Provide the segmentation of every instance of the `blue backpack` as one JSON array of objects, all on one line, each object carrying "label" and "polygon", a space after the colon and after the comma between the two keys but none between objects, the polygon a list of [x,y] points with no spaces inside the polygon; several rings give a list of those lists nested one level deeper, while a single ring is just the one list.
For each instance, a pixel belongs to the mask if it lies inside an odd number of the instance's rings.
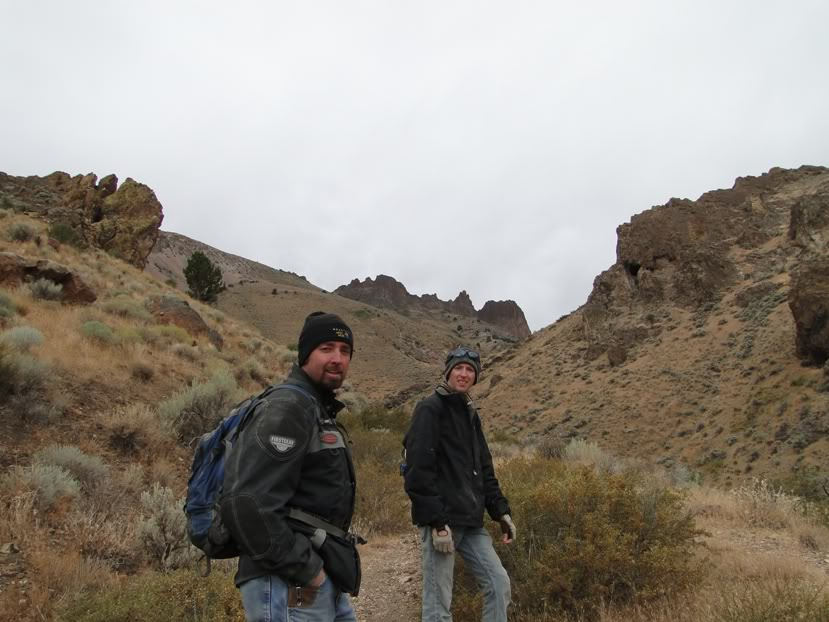
[{"label": "blue backpack", "polygon": [[251,397],[237,405],[216,429],[203,435],[198,441],[193,460],[184,509],[187,522],[187,533],[192,544],[201,550],[207,560],[206,576],[210,573],[211,559],[222,559],[238,557],[239,549],[226,526],[222,523],[219,505],[225,470],[225,457],[256,409],[272,391],[283,389],[289,389],[297,391],[316,401],[306,390],[299,386],[290,384],[282,384],[269,387],[257,396]]}]

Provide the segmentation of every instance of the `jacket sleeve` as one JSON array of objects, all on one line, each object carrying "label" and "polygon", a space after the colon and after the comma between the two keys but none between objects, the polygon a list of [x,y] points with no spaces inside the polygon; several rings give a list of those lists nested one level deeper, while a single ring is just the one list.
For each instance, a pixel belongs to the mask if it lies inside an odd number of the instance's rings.
[{"label": "jacket sleeve", "polygon": [[509,506],[508,501],[501,491],[500,486],[495,474],[492,458],[490,451],[481,427],[480,419],[477,419],[476,426],[481,454],[481,463],[484,487],[485,503],[486,510],[492,519],[498,521],[504,514],[511,514],[511,510]]},{"label": "jacket sleeve", "polygon": [[316,425],[316,407],[306,398],[282,390],[267,398],[228,453],[221,505],[221,515],[242,552],[284,580],[307,586],[324,564],[306,536],[293,530],[286,520],[289,504],[299,484],[303,462]]},{"label": "jacket sleeve", "polygon": [[447,521],[445,506],[438,489],[437,446],[439,429],[437,415],[427,402],[421,401],[416,406],[405,441],[407,469],[405,476],[405,490],[412,502],[412,519],[415,524],[437,527],[445,525]]}]

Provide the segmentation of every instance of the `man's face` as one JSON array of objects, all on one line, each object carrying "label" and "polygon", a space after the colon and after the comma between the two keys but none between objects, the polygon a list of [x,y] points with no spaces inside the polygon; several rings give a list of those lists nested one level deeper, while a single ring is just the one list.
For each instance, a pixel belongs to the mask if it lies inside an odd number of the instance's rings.
[{"label": "man's face", "polygon": [[452,368],[449,374],[447,382],[448,385],[454,392],[466,394],[475,382],[476,374],[474,367],[466,363],[460,363]]},{"label": "man's face", "polygon": [[302,368],[312,381],[317,384],[332,390],[340,388],[346,377],[352,354],[351,348],[347,343],[336,341],[329,341],[321,344],[313,350]]}]

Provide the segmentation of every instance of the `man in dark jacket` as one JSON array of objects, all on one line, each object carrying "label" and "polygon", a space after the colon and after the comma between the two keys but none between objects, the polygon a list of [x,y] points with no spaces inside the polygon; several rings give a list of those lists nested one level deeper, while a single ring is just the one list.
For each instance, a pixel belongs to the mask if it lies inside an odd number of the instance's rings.
[{"label": "man in dark jacket", "polygon": [[409,430],[404,440],[406,455],[405,489],[411,500],[413,522],[420,527],[423,583],[422,594],[422,622],[452,621],[450,612],[453,582],[454,551],[458,551],[476,578],[484,594],[483,622],[505,622],[511,593],[509,577],[494,550],[491,537],[483,525],[484,510],[501,525],[504,543],[512,543],[517,535],[507,500],[501,492],[476,408],[468,393],[480,376],[481,368],[480,356],[476,351],[462,347],[448,353],[443,380],[431,395],[417,403]]},{"label": "man in dark jacket", "polygon": [[355,484],[354,468],[344,430],[335,421],[336,414],[343,406],[333,395],[346,378],[353,352],[353,334],[347,325],[336,315],[318,312],[308,315],[298,341],[298,360],[283,385],[267,393],[227,456],[220,513],[241,551],[236,578],[248,621],[306,620],[310,622],[356,622],[347,592],[356,593],[359,586],[359,557],[348,533],[354,508]]}]

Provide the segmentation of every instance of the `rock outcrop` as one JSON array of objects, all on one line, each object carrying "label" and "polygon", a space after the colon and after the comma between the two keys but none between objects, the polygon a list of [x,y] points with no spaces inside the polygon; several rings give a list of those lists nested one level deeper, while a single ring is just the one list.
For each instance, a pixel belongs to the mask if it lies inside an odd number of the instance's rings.
[{"label": "rock outcrop", "polygon": [[511,338],[523,338],[529,336],[531,332],[522,310],[514,301],[488,301],[480,311],[476,310],[467,292],[462,290],[453,301],[441,301],[434,293],[421,296],[410,294],[402,283],[387,275],[378,275],[375,279],[367,278],[363,281],[356,279],[336,289],[334,293],[375,307],[392,309],[404,314],[415,312],[428,313],[432,312],[447,314],[454,316],[474,318],[498,328]]},{"label": "rock outcrop", "polygon": [[[613,349],[613,360],[625,360],[629,349],[648,337],[657,337],[662,328],[653,321],[654,311],[667,305],[691,310],[713,305],[744,276],[736,258],[768,242],[783,227],[788,226],[790,239],[806,248],[823,247],[829,222],[825,208],[826,196],[808,189],[810,179],[820,179],[826,168],[805,166],[795,171],[775,169],[759,177],[738,178],[732,189],[707,192],[696,201],[677,199],[637,215],[617,229],[617,262],[595,279],[593,290],[582,310],[583,330],[588,343],[587,356],[591,360]],[[793,204],[780,188],[804,185],[804,194]],[[745,296],[755,296],[772,286],[766,284]]]},{"label": "rock outcrop", "polygon": [[99,181],[94,174],[71,176],[63,172],[56,172],[44,177],[16,177],[0,172],[0,201],[4,207],[37,215],[63,230],[84,245],[102,249],[142,269],[156,242],[163,217],[162,207],[151,188],[129,178],[119,187],[116,175],[107,175]]},{"label": "rock outcrop", "polygon": [[482,308],[477,314],[480,319],[485,322],[505,329],[512,335],[519,338],[529,337],[531,333],[526,318],[523,312],[516,302],[511,300],[505,301],[487,301]]},{"label": "rock outcrop", "polygon": [[200,315],[185,301],[175,297],[165,295],[148,300],[146,307],[159,323],[175,325],[185,330],[192,336],[207,336],[210,341],[218,350],[222,349],[223,339],[219,333],[208,326]]},{"label": "rock outcrop", "polygon": [[7,287],[16,287],[32,281],[45,280],[61,286],[61,301],[70,304],[90,304],[96,300],[96,295],[84,282],[79,276],[64,266],[52,261],[27,258],[8,252],[0,252],[0,285]]},{"label": "rock outcrop", "polygon": [[788,298],[796,328],[796,347],[798,355],[812,364],[823,365],[829,357],[829,257],[823,257],[804,264],[794,273]]}]

